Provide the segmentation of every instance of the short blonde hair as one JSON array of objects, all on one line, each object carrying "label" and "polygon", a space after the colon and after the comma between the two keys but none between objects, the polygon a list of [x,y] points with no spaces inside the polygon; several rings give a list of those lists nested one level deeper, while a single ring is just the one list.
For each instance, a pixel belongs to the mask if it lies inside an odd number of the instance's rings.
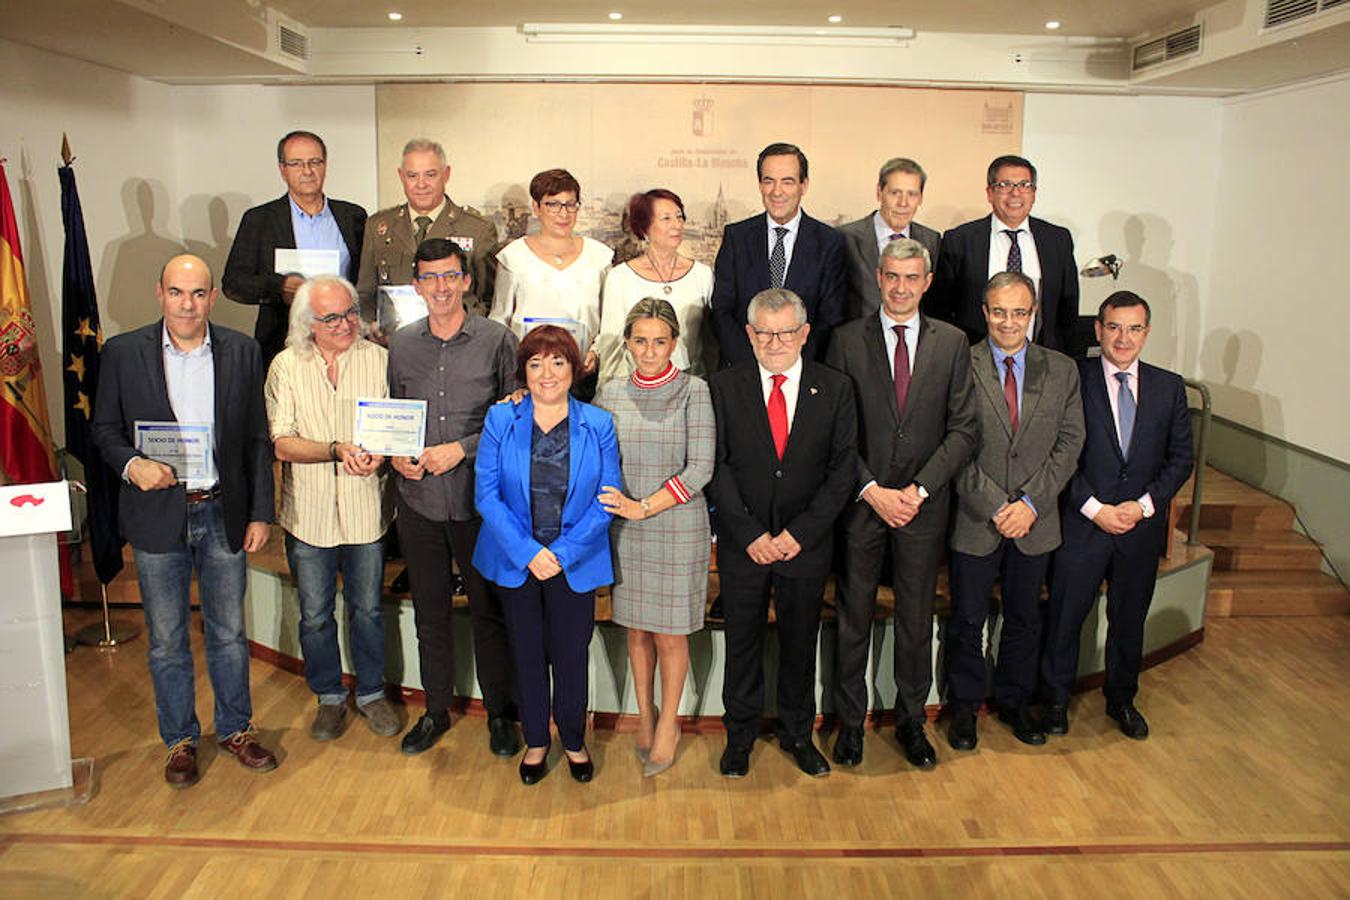
[{"label": "short blonde hair", "polygon": [[633,326],[637,321],[644,319],[656,319],[666,323],[670,330],[672,338],[678,338],[680,334],[680,329],[677,316],[673,307],[667,300],[653,297],[640,299],[628,312],[624,325],[623,336],[625,340],[630,339]]}]

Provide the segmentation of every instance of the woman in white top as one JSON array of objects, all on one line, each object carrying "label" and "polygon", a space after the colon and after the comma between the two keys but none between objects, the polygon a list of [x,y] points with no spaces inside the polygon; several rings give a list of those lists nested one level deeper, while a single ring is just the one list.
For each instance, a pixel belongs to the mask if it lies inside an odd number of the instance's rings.
[{"label": "woman in white top", "polygon": [[539,233],[513,240],[498,252],[495,294],[490,316],[523,337],[534,325],[557,324],[573,334],[584,354],[582,374],[592,374],[598,366],[594,345],[599,326],[601,285],[612,260],[612,250],[603,243],[574,234],[580,202],[580,186],[567,170],[553,169],[536,174],[529,185],[533,213],[540,223]]},{"label": "woman in white top", "polygon": [[685,213],[681,198],[669,190],[658,188],[632,196],[628,209],[628,217],[633,233],[647,244],[645,253],[611,269],[605,279],[599,338],[596,343],[599,360],[601,381],[629,377],[635,365],[626,348],[622,333],[627,315],[638,301],[648,297],[667,300],[677,312],[680,338],[672,358],[674,366],[700,377],[705,374],[704,317],[712,295],[713,273],[710,267],[679,253],[685,226]]}]

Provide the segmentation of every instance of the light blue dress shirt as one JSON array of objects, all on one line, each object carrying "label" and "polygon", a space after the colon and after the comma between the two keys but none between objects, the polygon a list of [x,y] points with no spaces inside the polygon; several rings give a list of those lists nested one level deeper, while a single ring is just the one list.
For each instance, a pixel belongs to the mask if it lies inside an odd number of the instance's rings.
[{"label": "light blue dress shirt", "polygon": [[345,277],[349,269],[350,253],[325,197],[322,210],[316,215],[311,216],[299,207],[292,198],[290,202],[293,230],[297,249],[306,250],[338,250],[338,271],[333,274]]}]

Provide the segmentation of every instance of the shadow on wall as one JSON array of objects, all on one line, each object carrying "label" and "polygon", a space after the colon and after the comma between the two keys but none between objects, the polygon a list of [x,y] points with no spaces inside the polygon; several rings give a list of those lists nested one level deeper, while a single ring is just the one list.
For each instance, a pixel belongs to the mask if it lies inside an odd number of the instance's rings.
[{"label": "shadow on wall", "polygon": [[[247,195],[236,193],[218,195],[191,195],[183,201],[180,208],[180,220],[187,250],[203,259],[214,275],[216,286],[220,288],[225,266],[233,240],[230,228],[237,223],[251,204]],[[223,291],[218,297],[210,319],[214,322],[250,335],[254,334],[257,306],[238,303],[224,296]]]},{"label": "shadow on wall", "polygon": [[1152,328],[1144,355],[1149,362],[1190,376],[1196,369],[1200,337],[1198,283],[1193,274],[1168,267],[1174,244],[1172,228],[1169,222],[1155,214],[1112,211],[1099,220],[1099,245],[1075,247],[1079,267],[1091,259],[1112,252],[1125,260],[1118,281],[1107,278],[1081,279],[1080,315],[1092,315],[1104,299],[1116,290],[1131,290],[1147,300],[1152,312]]},{"label": "shadow on wall", "polygon": [[163,266],[169,259],[185,251],[184,244],[155,232],[162,223],[169,206],[167,190],[161,182],[131,177],[122,186],[122,198],[128,226],[127,235],[111,240],[104,249],[97,284],[104,316],[103,329],[106,338],[156,320],[160,316],[154,289]]},{"label": "shadow on wall", "polygon": [[[1281,437],[1284,432],[1281,408],[1278,400],[1254,389],[1260,373],[1263,347],[1259,334],[1250,330],[1234,331],[1220,327],[1206,334],[1200,359],[1201,377],[1212,391],[1215,413],[1272,436]],[[1282,455],[1270,455],[1271,444],[1258,441],[1260,457],[1250,460],[1244,468],[1252,477],[1244,479],[1275,492],[1284,486],[1288,475]]]}]

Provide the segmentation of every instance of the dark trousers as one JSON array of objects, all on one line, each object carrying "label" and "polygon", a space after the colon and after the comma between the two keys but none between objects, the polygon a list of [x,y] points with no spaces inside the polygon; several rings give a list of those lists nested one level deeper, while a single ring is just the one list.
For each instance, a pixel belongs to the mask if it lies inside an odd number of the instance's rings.
[{"label": "dark trousers", "polygon": [[932,638],[934,601],[946,519],[946,508],[900,529],[889,528],[863,500],[846,509],[843,520],[843,564],[836,593],[837,639],[834,706],[842,727],[861,727],[869,710],[865,676],[876,607],[876,595],[888,542],[892,553],[892,588],[894,595],[894,669],[897,687],[896,724],[909,721],[921,724],[926,720],[926,705],[932,684]]},{"label": "dark trousers", "polygon": [[488,716],[514,717],[516,688],[507,628],[500,598],[470,563],[481,523],[478,519],[460,522],[431,520],[423,517],[399,498],[397,506],[401,545],[407,566],[413,601],[421,676],[428,714],[447,713],[454,695],[454,654],[451,556],[459,559],[471,613],[477,679]]},{"label": "dark trousers", "polygon": [[1042,664],[1043,691],[1048,702],[1067,705],[1077,670],[1083,623],[1095,603],[1102,580],[1108,581],[1106,611],[1108,623],[1105,658],[1106,666],[1103,691],[1109,704],[1116,705],[1132,702],[1138,690],[1138,676],[1142,659],[1144,628],[1157,577],[1158,557],[1152,554],[1121,554],[1113,537],[1095,528],[1088,538],[1068,541],[1057,551],[1052,581],[1048,633]]},{"label": "dark trousers", "polygon": [[764,707],[763,643],[769,596],[772,588],[780,650],[777,680],[778,735],[782,742],[791,743],[810,740],[815,720],[815,671],[822,597],[826,578],[788,578],[764,569],[747,573],[722,573],[720,584],[725,620],[726,660],[723,689],[724,720],[730,745],[749,747],[757,736]]},{"label": "dark trousers", "polygon": [[987,683],[984,631],[989,618],[991,592],[996,578],[1001,575],[1001,625],[994,681],[994,699],[1000,708],[1014,709],[1033,700],[1041,635],[1040,596],[1051,554],[1024,555],[1012,540],[1004,538],[995,552],[982,557],[951,551],[949,561],[952,602],[946,649],[949,697],[954,704],[973,707],[985,700]]},{"label": "dark trousers", "polygon": [[498,586],[509,627],[519,686],[521,721],[526,744],[530,747],[548,746],[550,709],[564,748],[575,753],[583,748],[588,694],[588,655],[594,624],[594,591],[576,592],[569,587],[563,573],[541,582],[529,573],[524,584],[514,589]]}]

